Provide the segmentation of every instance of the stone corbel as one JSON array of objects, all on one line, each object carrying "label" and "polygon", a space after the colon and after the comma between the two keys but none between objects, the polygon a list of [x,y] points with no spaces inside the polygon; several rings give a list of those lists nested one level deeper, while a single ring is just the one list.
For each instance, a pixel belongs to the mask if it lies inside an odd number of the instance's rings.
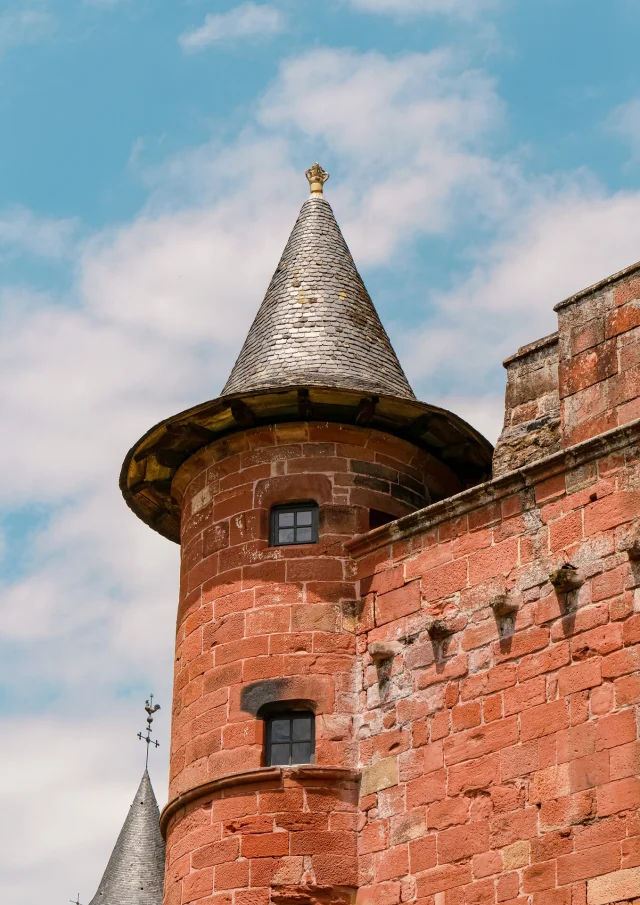
[{"label": "stone corbel", "polygon": [[518,611],[518,603],[513,597],[506,593],[496,595],[490,602],[490,606],[496,618],[512,617]]},{"label": "stone corbel", "polygon": [[625,552],[626,552],[630,561],[635,562],[640,561],[640,535],[632,535],[621,545],[620,549]]},{"label": "stone corbel", "polygon": [[437,615],[432,617],[426,622],[425,627],[432,641],[441,641],[446,638],[465,628],[467,623],[467,617],[458,611],[451,611],[445,615]]},{"label": "stone corbel", "polygon": [[566,562],[562,567],[551,572],[549,576],[550,582],[557,591],[564,593],[568,593],[581,587],[584,583],[584,579],[580,574],[578,568]]},{"label": "stone corbel", "polygon": [[443,618],[433,618],[426,624],[427,631],[432,641],[440,642],[450,635],[454,634],[455,629],[450,620]]},{"label": "stone corbel", "polygon": [[440,663],[445,658],[449,639],[461,626],[461,621],[459,616],[450,616],[446,617],[435,617],[430,619],[426,624],[426,628],[432,644],[434,656],[436,664]]},{"label": "stone corbel", "polygon": [[373,661],[377,663],[380,663],[394,659],[402,650],[402,645],[397,641],[377,641],[368,644],[368,651]]},{"label": "stone corbel", "polygon": [[490,602],[490,606],[496,620],[498,629],[499,637],[502,639],[512,636],[515,630],[515,619],[518,608],[518,602],[511,594],[503,593],[495,596]]}]

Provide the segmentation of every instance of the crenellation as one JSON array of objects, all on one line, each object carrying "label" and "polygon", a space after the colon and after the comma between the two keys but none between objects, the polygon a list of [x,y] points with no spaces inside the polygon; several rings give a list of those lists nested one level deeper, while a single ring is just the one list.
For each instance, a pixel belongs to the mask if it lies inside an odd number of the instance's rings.
[{"label": "crenellation", "polygon": [[560,449],[560,403],[558,391],[558,333],[549,336],[521,348],[516,355],[505,360],[504,365],[507,370],[507,382],[504,425],[494,453],[493,476],[506,473],[552,453]]}]

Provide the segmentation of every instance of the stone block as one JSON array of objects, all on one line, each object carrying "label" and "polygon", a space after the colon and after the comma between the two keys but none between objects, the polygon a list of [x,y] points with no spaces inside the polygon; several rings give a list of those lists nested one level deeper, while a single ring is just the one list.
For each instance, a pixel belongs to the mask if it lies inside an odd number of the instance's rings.
[{"label": "stone block", "polygon": [[361,798],[396,785],[398,781],[397,757],[388,757],[372,765],[364,768],[362,772],[362,777],[360,791]]},{"label": "stone block", "polygon": [[606,905],[610,903],[640,897],[640,867],[620,870],[587,880],[587,905]]}]

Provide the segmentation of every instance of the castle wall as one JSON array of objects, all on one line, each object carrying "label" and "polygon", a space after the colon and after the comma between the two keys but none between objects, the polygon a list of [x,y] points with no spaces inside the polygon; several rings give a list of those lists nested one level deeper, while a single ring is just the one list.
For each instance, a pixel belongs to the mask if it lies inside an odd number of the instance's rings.
[{"label": "castle wall", "polygon": [[353,901],[357,882],[358,777],[345,771],[304,768],[254,770],[227,783],[222,783],[180,808],[170,820],[167,829],[168,847],[164,905],[193,902],[221,905],[312,905],[346,905]]},{"label": "castle wall", "polygon": [[359,835],[359,902],[389,905],[410,901],[439,905],[601,905],[640,897],[640,679],[640,357],[640,280],[636,266],[558,305],[559,331],[508,358],[505,425],[494,457],[494,480],[348,543],[358,569],[363,606],[357,637],[362,666],[358,725],[362,829]]},{"label": "castle wall", "polygon": [[[395,905],[400,902],[558,905],[599,904],[640,896],[640,746],[638,724],[640,644],[640,500],[640,425],[612,437],[552,458],[431,507],[389,529],[385,527],[349,545],[356,560],[364,606],[357,643],[363,666],[358,733],[362,766],[359,901]],[[549,577],[567,560],[577,567],[584,584],[568,593],[554,588]],[[390,655],[385,662],[371,657],[386,645]]]}]

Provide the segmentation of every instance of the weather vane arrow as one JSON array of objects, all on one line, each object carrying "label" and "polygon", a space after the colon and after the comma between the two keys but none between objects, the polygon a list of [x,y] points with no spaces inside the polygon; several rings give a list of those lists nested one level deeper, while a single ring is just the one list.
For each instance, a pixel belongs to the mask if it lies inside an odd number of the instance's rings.
[{"label": "weather vane arrow", "polygon": [[160,743],[158,741],[151,738],[152,730],[153,714],[160,710],[160,704],[153,704],[153,694],[150,694],[149,698],[145,703],[145,710],[147,713],[147,719],[146,736],[141,731],[137,735],[138,738],[146,743],[146,754],[145,769],[148,769],[149,746],[152,745],[158,748]]}]

